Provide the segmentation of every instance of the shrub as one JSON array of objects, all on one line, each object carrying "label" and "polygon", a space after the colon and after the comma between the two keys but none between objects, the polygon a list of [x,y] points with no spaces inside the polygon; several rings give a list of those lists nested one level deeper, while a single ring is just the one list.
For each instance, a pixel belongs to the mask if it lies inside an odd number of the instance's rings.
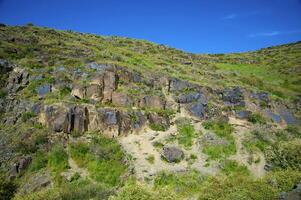
[{"label": "shrub", "polygon": [[2,175],[0,175],[0,198],[3,200],[9,200],[13,197],[15,192],[16,192],[17,188],[17,185],[12,181],[5,180],[7,179]]},{"label": "shrub", "polygon": [[301,170],[301,141],[298,139],[295,140],[286,142],[279,142],[271,146],[266,152],[266,156],[267,162],[272,164],[273,166],[278,167],[284,169],[288,169],[288,168],[297,170]]},{"label": "shrub", "polygon": [[258,123],[261,124],[265,124],[266,122],[265,118],[263,118],[261,114],[257,113],[252,113],[252,114],[248,116],[248,121],[254,124]]}]

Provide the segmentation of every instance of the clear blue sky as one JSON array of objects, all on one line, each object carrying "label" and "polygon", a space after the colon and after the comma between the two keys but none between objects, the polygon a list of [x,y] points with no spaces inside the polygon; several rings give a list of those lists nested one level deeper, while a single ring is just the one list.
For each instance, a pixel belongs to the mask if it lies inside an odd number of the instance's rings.
[{"label": "clear blue sky", "polygon": [[61,0],[0,0],[0,22],[12,25],[23,25],[30,22],[36,25],[50,27],[64,30],[69,29],[76,31],[106,35],[115,35],[148,40],[195,53],[212,53],[235,52],[254,50],[259,48],[301,40],[301,0],[62,0]]}]

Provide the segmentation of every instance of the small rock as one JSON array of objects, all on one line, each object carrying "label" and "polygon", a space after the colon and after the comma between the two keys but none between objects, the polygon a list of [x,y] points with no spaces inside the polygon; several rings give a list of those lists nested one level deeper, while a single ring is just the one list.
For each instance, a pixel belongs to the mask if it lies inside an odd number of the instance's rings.
[{"label": "small rock", "polygon": [[169,163],[180,162],[184,157],[184,152],[180,149],[178,147],[172,146],[164,146],[163,149],[162,154],[161,152],[162,157],[168,161]]}]

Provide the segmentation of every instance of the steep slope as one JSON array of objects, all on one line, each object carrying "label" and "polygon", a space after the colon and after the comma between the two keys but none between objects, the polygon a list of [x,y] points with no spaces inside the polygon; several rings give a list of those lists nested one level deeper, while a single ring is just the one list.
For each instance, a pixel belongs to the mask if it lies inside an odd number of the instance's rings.
[{"label": "steep slope", "polygon": [[[277,198],[281,192],[288,192],[301,180],[300,167],[301,154],[300,127],[300,68],[301,42],[246,53],[219,55],[195,55],[145,41],[116,37],[105,37],[68,31],[61,31],[29,25],[21,27],[5,26],[1,25],[0,29],[1,105],[0,145],[1,149],[1,188],[10,188],[15,194],[15,199],[117,199],[134,199],[136,194],[141,199],[230,199],[237,198],[268,199]],[[9,194],[9,189],[3,189],[5,194]],[[282,193],[285,197],[291,194]]]}]

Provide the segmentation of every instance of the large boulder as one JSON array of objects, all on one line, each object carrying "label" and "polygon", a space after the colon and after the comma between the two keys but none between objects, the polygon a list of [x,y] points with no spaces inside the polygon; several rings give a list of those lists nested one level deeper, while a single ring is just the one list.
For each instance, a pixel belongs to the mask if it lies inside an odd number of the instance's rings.
[{"label": "large boulder", "polygon": [[113,92],[112,95],[112,103],[117,106],[130,106],[132,105],[132,101],[131,100],[126,94],[118,92]]},{"label": "large boulder", "polygon": [[40,172],[39,170],[39,172],[34,174],[28,178],[28,179],[24,185],[22,185],[20,189],[20,193],[24,193],[25,194],[37,191],[43,188],[50,186],[51,182],[51,176],[49,172],[47,171]]},{"label": "large boulder", "polygon": [[82,133],[88,130],[88,125],[89,121],[88,116],[88,111],[86,107],[73,107],[71,110],[71,127],[70,131],[73,131],[78,133]]},{"label": "large boulder", "polygon": [[174,163],[176,163],[181,161],[184,157],[184,152],[180,149],[178,147],[172,146],[164,146],[163,149],[162,153],[161,151],[161,155],[167,162],[172,163],[176,162]]},{"label": "large boulder", "polygon": [[77,84],[74,84],[72,90],[71,95],[79,99],[84,99],[86,95],[86,91],[85,87],[82,86]]},{"label": "large boulder", "polygon": [[206,114],[207,108],[207,102],[203,101],[196,101],[198,102],[191,103],[186,106],[186,109],[194,116],[200,118],[204,118]]},{"label": "large boulder", "polygon": [[162,97],[156,96],[147,96],[143,97],[140,101],[139,106],[140,104],[140,107],[152,108],[159,109],[165,109],[166,101],[161,98]]},{"label": "large boulder", "polygon": [[89,118],[88,109],[85,107],[78,106],[58,105],[48,105],[44,107],[44,111],[40,115],[40,122],[44,124],[49,128],[56,132],[61,132],[70,133],[73,131],[78,133],[82,133],[88,130]]},{"label": "large boulder", "polygon": [[115,89],[117,89],[117,80],[118,80],[117,76],[114,72],[108,71],[106,71],[104,75],[104,81],[103,98],[103,102],[111,102],[112,98],[112,94]]},{"label": "large boulder", "polygon": [[10,73],[8,80],[8,83],[6,87],[10,92],[17,92],[27,86],[29,82],[30,76],[28,72],[24,69],[18,68],[14,68],[14,71]]},{"label": "large boulder", "polygon": [[49,84],[45,84],[40,86],[36,89],[38,94],[39,98],[41,98],[45,97],[48,93],[52,92],[52,86]]},{"label": "large boulder", "polygon": [[96,84],[90,84],[90,85],[86,87],[86,98],[87,98],[91,100],[95,100],[93,101],[100,102],[103,98],[102,87],[100,85]]},{"label": "large boulder", "polygon": [[199,92],[191,92],[187,93],[182,93],[178,96],[176,97],[176,101],[179,103],[190,103],[194,101],[196,101],[202,97],[202,94]]}]

